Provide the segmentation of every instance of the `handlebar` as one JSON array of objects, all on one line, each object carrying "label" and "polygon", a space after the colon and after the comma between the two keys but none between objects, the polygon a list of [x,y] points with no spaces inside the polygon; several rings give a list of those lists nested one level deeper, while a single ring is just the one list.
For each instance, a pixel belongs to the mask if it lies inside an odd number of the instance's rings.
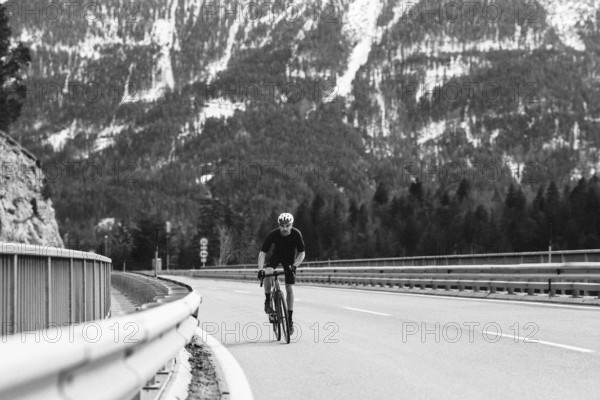
[{"label": "handlebar", "polygon": [[264,278],[271,277],[275,277],[286,274],[285,273],[285,271],[280,271],[282,272],[276,271],[270,274],[265,274],[260,280],[260,287],[264,286],[263,285]]}]

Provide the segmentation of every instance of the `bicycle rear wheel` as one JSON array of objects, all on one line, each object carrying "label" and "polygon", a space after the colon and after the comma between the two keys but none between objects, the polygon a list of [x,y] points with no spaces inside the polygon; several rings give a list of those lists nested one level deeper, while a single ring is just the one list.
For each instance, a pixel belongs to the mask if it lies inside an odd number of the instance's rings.
[{"label": "bicycle rear wheel", "polygon": [[286,303],[282,293],[280,292],[278,296],[278,300],[277,309],[278,316],[281,323],[281,329],[283,332],[286,343],[290,344],[290,339],[289,318]]},{"label": "bicycle rear wheel", "polygon": [[273,330],[277,341],[281,340],[281,320],[279,316],[278,315],[277,309],[276,307],[279,302],[277,298],[279,294],[275,293],[274,295],[272,307],[273,311],[273,316],[272,320]]}]

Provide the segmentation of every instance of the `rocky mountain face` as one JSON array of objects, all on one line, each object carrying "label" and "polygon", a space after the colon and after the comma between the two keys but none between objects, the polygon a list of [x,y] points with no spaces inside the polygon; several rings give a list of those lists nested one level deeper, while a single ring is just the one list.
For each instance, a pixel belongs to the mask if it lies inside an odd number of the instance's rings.
[{"label": "rocky mountain face", "polygon": [[60,235],[51,199],[48,196],[45,178],[38,161],[33,155],[19,145],[9,136],[0,130],[0,154],[2,155],[0,180],[0,241],[45,245],[57,247],[63,247],[63,242]]},{"label": "rocky mountain face", "polygon": [[59,179],[52,183],[59,220],[72,230],[107,217],[127,218],[134,209],[157,210],[189,220],[197,216],[190,211],[199,198],[217,197],[254,224],[275,209],[292,209],[319,193],[343,203],[372,196],[378,182],[384,181],[400,191],[416,178],[433,187],[444,185],[454,189],[462,177],[468,179],[484,198],[514,182],[526,185],[546,184],[552,179],[561,185],[577,177],[594,175],[600,167],[597,150],[600,145],[599,0],[561,1],[557,0],[456,2],[441,0],[406,2],[375,0],[298,1],[284,3],[187,0],[97,1],[90,7],[30,1],[7,1],[14,35],[30,47],[33,60],[27,79],[28,97],[20,119],[10,133],[46,163],[75,171],[73,179]]}]

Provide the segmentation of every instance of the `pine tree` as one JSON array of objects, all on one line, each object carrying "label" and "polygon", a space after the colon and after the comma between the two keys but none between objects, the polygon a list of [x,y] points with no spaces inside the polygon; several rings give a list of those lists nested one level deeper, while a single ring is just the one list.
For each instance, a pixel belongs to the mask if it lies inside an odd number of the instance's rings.
[{"label": "pine tree", "polygon": [[511,184],[506,197],[502,218],[502,224],[504,237],[510,245],[510,251],[520,252],[529,250],[531,245],[531,233],[534,229],[534,222],[527,216],[526,209],[526,199],[521,189]]},{"label": "pine tree", "polygon": [[470,193],[470,185],[467,179],[463,178],[460,183],[456,193],[456,195],[458,199],[461,203],[466,199],[467,199]]},{"label": "pine tree", "polygon": [[29,50],[21,43],[16,47],[11,50],[11,31],[9,24],[6,7],[0,4],[0,130],[8,131],[9,125],[19,117],[23,103],[26,97],[26,90],[21,73],[27,67],[31,60]]},{"label": "pine tree", "polygon": [[296,210],[294,217],[294,226],[301,231],[305,245],[305,257],[307,261],[316,259],[316,255],[314,247],[315,242],[314,227],[307,204],[303,201]]},{"label": "pine tree", "polygon": [[382,206],[388,203],[389,199],[389,191],[387,187],[384,183],[379,183],[373,198],[373,202],[374,202],[376,206]]}]

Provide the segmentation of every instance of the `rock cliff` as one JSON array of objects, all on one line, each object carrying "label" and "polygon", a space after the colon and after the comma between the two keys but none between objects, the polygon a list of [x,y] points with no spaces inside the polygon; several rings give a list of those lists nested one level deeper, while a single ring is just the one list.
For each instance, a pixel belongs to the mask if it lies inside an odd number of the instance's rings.
[{"label": "rock cliff", "polygon": [[6,133],[0,131],[0,241],[36,244],[64,247],[55,217],[55,212],[46,186],[46,180],[39,163],[35,156],[22,147]]}]

